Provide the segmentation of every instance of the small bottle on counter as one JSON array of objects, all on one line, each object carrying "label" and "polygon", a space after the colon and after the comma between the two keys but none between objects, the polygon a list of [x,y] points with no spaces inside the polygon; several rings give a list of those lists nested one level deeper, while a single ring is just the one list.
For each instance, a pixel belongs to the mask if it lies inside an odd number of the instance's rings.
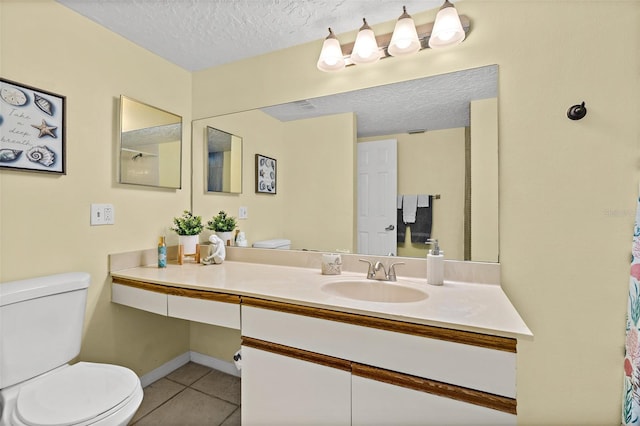
[{"label": "small bottle on counter", "polygon": [[438,244],[438,239],[428,241],[433,244],[433,249],[428,250],[427,259],[427,283],[433,285],[443,285],[444,277],[444,265],[443,261],[444,257],[444,252],[440,248]]},{"label": "small bottle on counter", "polygon": [[165,236],[161,236],[159,239],[158,248],[158,268],[166,268],[167,253],[167,249],[165,240]]}]

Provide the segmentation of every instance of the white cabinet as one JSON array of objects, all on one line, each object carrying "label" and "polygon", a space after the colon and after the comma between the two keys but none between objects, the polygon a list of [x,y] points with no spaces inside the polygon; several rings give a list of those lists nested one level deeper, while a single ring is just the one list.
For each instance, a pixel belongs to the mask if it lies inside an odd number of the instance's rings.
[{"label": "white cabinet", "polygon": [[226,294],[170,287],[157,284],[114,278],[112,286],[112,302],[161,315],[230,328],[240,329],[240,297]]},{"label": "white cabinet", "polygon": [[[338,396],[348,402],[352,424],[416,424],[420,425],[463,424],[516,425],[515,339],[488,336],[418,325],[404,327],[406,323],[277,302],[243,298],[242,305],[243,366],[242,417],[250,426],[273,407],[278,407],[274,424],[313,424],[325,422],[313,414],[329,401],[343,411],[344,406],[334,399]],[[345,376],[350,378],[349,392],[345,395],[341,387]],[[329,393],[319,395],[309,391],[309,384]],[[317,372],[325,380],[332,380],[334,374],[339,377],[329,385],[314,376]],[[307,413],[286,409],[292,402]],[[278,359],[271,364],[263,359]]]},{"label": "white cabinet", "polygon": [[242,422],[246,425],[262,424],[299,425],[305,424],[356,425],[382,424],[423,425],[457,424],[516,425],[516,339],[442,328],[262,299],[174,287],[114,277],[111,301],[158,314],[242,330]]},{"label": "white cabinet", "polygon": [[517,424],[515,415],[473,404],[424,392],[353,375],[352,380],[352,425],[372,425],[376,424],[393,425],[512,425]]},{"label": "white cabinet", "polygon": [[241,416],[243,425],[303,425],[307,424],[342,425],[349,425],[351,421],[351,376],[350,372],[303,360],[249,347],[242,346],[243,367],[242,372],[242,385]]}]

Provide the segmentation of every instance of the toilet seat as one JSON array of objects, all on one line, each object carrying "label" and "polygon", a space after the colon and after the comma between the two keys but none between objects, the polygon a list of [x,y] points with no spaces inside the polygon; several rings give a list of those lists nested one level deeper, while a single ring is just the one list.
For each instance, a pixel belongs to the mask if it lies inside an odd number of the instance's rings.
[{"label": "toilet seat", "polygon": [[30,426],[63,426],[92,424],[118,411],[141,391],[138,377],[129,369],[114,365],[80,362],[24,385],[18,394],[15,415],[19,421]]}]

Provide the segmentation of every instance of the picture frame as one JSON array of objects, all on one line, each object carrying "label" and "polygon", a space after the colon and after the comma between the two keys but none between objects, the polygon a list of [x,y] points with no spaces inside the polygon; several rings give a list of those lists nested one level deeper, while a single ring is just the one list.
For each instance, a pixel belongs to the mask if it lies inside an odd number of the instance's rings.
[{"label": "picture frame", "polygon": [[256,186],[255,193],[277,194],[277,160],[260,154],[255,154]]},{"label": "picture frame", "polygon": [[66,175],[66,146],[65,109],[66,97],[61,95],[6,79],[0,78],[0,169],[8,169],[59,174]]}]

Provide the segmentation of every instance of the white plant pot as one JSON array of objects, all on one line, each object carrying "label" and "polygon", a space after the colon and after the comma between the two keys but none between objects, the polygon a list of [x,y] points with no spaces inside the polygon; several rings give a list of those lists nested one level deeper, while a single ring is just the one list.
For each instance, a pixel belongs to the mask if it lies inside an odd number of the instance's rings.
[{"label": "white plant pot", "polygon": [[196,254],[196,246],[199,241],[199,235],[179,235],[179,244],[184,246],[183,247],[185,255]]},{"label": "white plant pot", "polygon": [[[226,232],[215,232],[216,235],[223,241],[225,246],[229,245],[233,245],[233,241],[234,231],[228,231]],[[228,244],[227,241],[231,240],[230,241],[232,242]]]}]

